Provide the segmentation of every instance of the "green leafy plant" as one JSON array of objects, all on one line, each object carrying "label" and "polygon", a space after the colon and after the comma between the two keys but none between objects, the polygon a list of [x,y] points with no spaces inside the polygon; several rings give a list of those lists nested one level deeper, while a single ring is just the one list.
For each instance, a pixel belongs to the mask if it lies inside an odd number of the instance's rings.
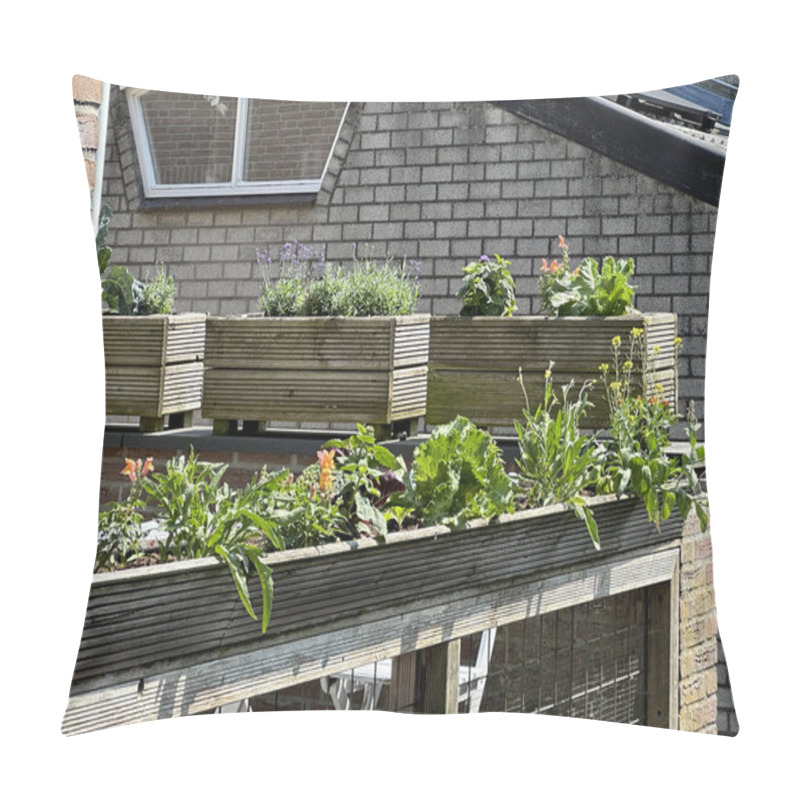
[{"label": "green leafy plant", "polygon": [[[634,362],[644,363],[645,336],[642,329],[634,328],[631,333],[628,352],[623,356],[621,337],[612,339],[613,365],[601,364],[600,369],[609,407],[609,427],[610,439],[603,452],[603,469],[597,485],[599,493],[633,494],[644,501],[650,521],[657,525],[669,517],[675,507],[684,518],[694,506],[703,530],[708,525],[707,498],[701,488],[696,469],[704,456],[703,448],[697,445],[698,424],[691,404],[688,413],[690,453],[680,459],[668,456],[671,429],[677,421],[677,415],[663,395],[664,389],[646,374],[642,386],[634,378]],[[676,339],[676,348],[680,347],[680,339]]]},{"label": "green leafy plant", "polygon": [[457,529],[463,527],[468,520],[480,518],[490,519],[513,510],[513,486],[502,461],[501,451],[488,432],[479,429],[466,418],[459,416],[450,423],[436,427],[428,439],[415,449],[406,501],[414,510],[415,515],[426,525],[443,524]]},{"label": "green leafy plant", "polygon": [[152,280],[147,275],[144,281],[137,280],[125,266],[111,265],[111,248],[105,243],[112,215],[110,207],[104,205],[99,216],[96,244],[98,265],[101,278],[102,300],[106,303],[108,313],[123,315],[171,314],[175,290],[173,278],[167,275],[163,263],[159,263],[157,275]]},{"label": "green leafy plant", "polygon": [[257,258],[264,276],[264,287],[259,301],[265,316],[382,316],[407,315],[414,312],[419,295],[419,262],[411,261],[397,265],[390,259],[379,261],[371,258],[353,259],[352,265],[345,267],[326,263],[323,252],[314,250],[295,241],[285,243],[275,263],[266,248],[257,251]]},{"label": "green leafy plant", "polygon": [[598,550],[600,545],[597,525],[591,508],[587,506],[584,494],[598,479],[602,462],[594,437],[583,434],[580,429],[580,423],[591,404],[587,396],[593,382],[584,383],[575,402],[568,398],[575,385],[573,381],[562,388],[562,399],[560,404],[552,387],[552,368],[555,364],[551,363],[545,374],[544,399],[532,414],[520,369],[519,382],[525,397],[525,424],[515,421],[521,456],[516,462],[527,503],[534,508],[562,502],[572,508],[577,517],[584,521],[593,543]]},{"label": "green leafy plant", "polygon": [[569,262],[569,249],[563,237],[559,235],[559,246],[562,252],[562,261],[554,260],[549,265],[543,258],[539,286],[542,310],[548,314],[558,316],[616,316],[628,313],[633,309],[634,287],[630,283],[635,267],[633,259],[617,260],[610,256],[604,258],[601,267],[593,258],[585,258],[576,269],[571,269]]},{"label": "green leafy plant", "polygon": [[376,442],[371,428],[359,425],[357,432],[346,439],[332,439],[317,453],[318,463],[305,468],[296,478],[287,472],[281,473],[277,491],[270,495],[265,514],[277,524],[287,547],[312,546],[331,540],[363,538],[384,538],[390,521],[399,526],[408,511],[395,500],[405,489],[404,477],[406,471],[404,461]]},{"label": "green leafy plant", "polygon": [[403,459],[395,455],[385,447],[376,443],[373,429],[358,424],[358,432],[345,439],[333,439],[323,445],[335,460],[336,469],[331,471],[331,476],[336,475],[335,494],[348,521],[349,530],[354,536],[383,538],[388,531],[387,523],[390,519],[400,523],[403,512],[391,503],[394,496],[406,490],[405,480],[406,469]]},{"label": "green leafy plant", "polygon": [[495,262],[491,261],[485,254],[476,262],[471,263],[464,267],[464,276],[462,285],[456,294],[457,299],[462,300],[461,316],[511,316],[517,309],[515,297],[515,285],[509,269],[511,262],[495,254]]}]

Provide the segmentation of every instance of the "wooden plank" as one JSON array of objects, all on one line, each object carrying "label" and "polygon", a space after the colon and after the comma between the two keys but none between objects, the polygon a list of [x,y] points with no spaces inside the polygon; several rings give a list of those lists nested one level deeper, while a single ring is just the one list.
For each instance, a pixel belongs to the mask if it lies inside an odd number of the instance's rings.
[{"label": "wooden plank", "polygon": [[344,627],[331,624],[263,640],[260,648],[249,650],[211,651],[195,663],[162,661],[151,668],[73,685],[61,730],[70,735],[117,725],[197,713],[227,703],[270,692],[386,658],[394,657],[526,618],[673,579],[679,558],[678,547],[664,549],[652,548],[541,579],[512,583],[484,590],[461,589],[433,604],[416,599],[393,609],[391,626],[382,613],[367,609],[363,615],[352,614]]},{"label": "wooden plank", "polygon": [[[272,554],[265,559],[274,571],[275,593],[267,639],[318,624],[334,624],[366,608],[387,613],[410,598],[435,600],[467,587],[485,587],[530,578],[674,539],[683,528],[680,519],[667,519],[659,533],[648,521],[641,502],[592,499],[603,548],[597,555],[582,522],[560,507],[523,512],[489,525],[483,523],[455,533],[440,526],[388,535],[385,545],[366,539]],[[116,672],[141,669],[168,654],[173,658],[195,658],[197,654],[225,647],[260,647],[264,641],[258,624],[243,612],[227,569],[213,558],[94,576],[75,671],[77,682]],[[259,607],[261,594],[256,580],[250,581],[254,607]]]}]

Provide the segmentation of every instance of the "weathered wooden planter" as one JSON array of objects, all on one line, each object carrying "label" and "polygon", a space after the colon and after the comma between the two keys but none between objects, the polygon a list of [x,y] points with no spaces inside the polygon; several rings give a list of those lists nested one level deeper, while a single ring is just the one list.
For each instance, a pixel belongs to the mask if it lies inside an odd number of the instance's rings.
[{"label": "weathered wooden planter", "polygon": [[[72,734],[119,724],[195,713],[359,665],[433,646],[491,627],[604,595],[672,579],[677,559],[673,545],[681,535],[683,522],[675,514],[657,529],[648,522],[643,502],[596,497],[593,503],[603,549],[597,553],[582,522],[561,506],[512,514],[492,523],[478,522],[457,533],[440,527],[390,534],[383,545],[370,539],[274,554],[266,557],[274,572],[275,592],[272,616],[267,633],[242,610],[227,567],[209,558],[94,576],[63,731]],[[260,605],[258,582],[254,577],[250,583],[255,607]]]},{"label": "weathered wooden planter", "polygon": [[201,403],[205,333],[205,314],[180,314],[180,315],[118,316],[103,316],[103,335],[104,341],[106,414],[139,416],[141,430],[152,431],[164,429],[164,417],[169,417],[170,427],[182,427]]},{"label": "weathered wooden planter", "polygon": [[429,315],[351,318],[317,317],[270,318],[261,316],[209,317],[206,326],[206,364],[202,408],[203,417],[214,420],[214,433],[233,433],[242,419],[245,429],[260,429],[267,421],[316,422],[367,422],[374,425],[379,436],[386,435],[395,423],[404,423],[409,430],[426,411],[427,368],[429,341]]},{"label": "weathered wooden planter", "polygon": [[[622,353],[628,352],[630,330],[643,327],[645,334],[651,385],[662,384],[663,396],[674,408],[677,403],[678,385],[676,345],[677,317],[669,312],[601,317],[432,317],[426,422],[430,424],[446,423],[460,413],[480,425],[512,426],[514,420],[523,421],[525,398],[517,379],[521,367],[532,412],[543,399],[545,371],[553,360],[553,385],[559,387],[574,378],[576,385],[573,398],[585,380],[598,380],[589,397],[594,406],[584,421],[586,428],[601,428],[607,424],[607,405],[598,367],[602,363],[612,363],[612,339],[619,335],[622,341]],[[635,362],[635,374],[642,375],[643,365]]]}]

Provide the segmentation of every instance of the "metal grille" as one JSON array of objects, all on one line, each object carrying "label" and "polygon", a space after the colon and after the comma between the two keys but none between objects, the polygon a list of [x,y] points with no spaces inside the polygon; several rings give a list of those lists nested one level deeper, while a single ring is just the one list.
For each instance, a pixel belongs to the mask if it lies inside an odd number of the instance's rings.
[{"label": "metal grille", "polygon": [[[645,665],[646,649],[645,590],[641,589],[499,627],[479,710],[548,714],[638,724],[644,724],[646,687]],[[475,648],[480,637],[472,636],[462,642],[462,652]],[[461,703],[460,712],[466,710],[466,703]]]}]

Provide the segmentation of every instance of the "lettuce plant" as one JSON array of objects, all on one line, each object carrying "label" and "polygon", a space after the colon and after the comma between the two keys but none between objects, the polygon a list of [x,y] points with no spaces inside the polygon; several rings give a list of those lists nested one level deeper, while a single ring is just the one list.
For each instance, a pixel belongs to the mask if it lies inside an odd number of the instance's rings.
[{"label": "lettuce plant", "polygon": [[628,313],[633,309],[634,287],[629,284],[635,268],[633,259],[617,260],[608,255],[604,260],[601,267],[595,259],[585,258],[576,269],[570,269],[568,247],[563,237],[559,235],[559,246],[562,252],[562,261],[554,260],[548,265],[543,258],[539,285],[542,310],[553,316],[616,316]]},{"label": "lettuce plant", "polygon": [[413,508],[416,516],[426,525],[443,524],[456,529],[462,528],[468,520],[480,518],[490,519],[513,510],[513,489],[511,480],[504,467],[500,450],[488,432],[479,429],[466,418],[459,416],[452,422],[435,428],[427,441],[416,447],[406,503]]}]

